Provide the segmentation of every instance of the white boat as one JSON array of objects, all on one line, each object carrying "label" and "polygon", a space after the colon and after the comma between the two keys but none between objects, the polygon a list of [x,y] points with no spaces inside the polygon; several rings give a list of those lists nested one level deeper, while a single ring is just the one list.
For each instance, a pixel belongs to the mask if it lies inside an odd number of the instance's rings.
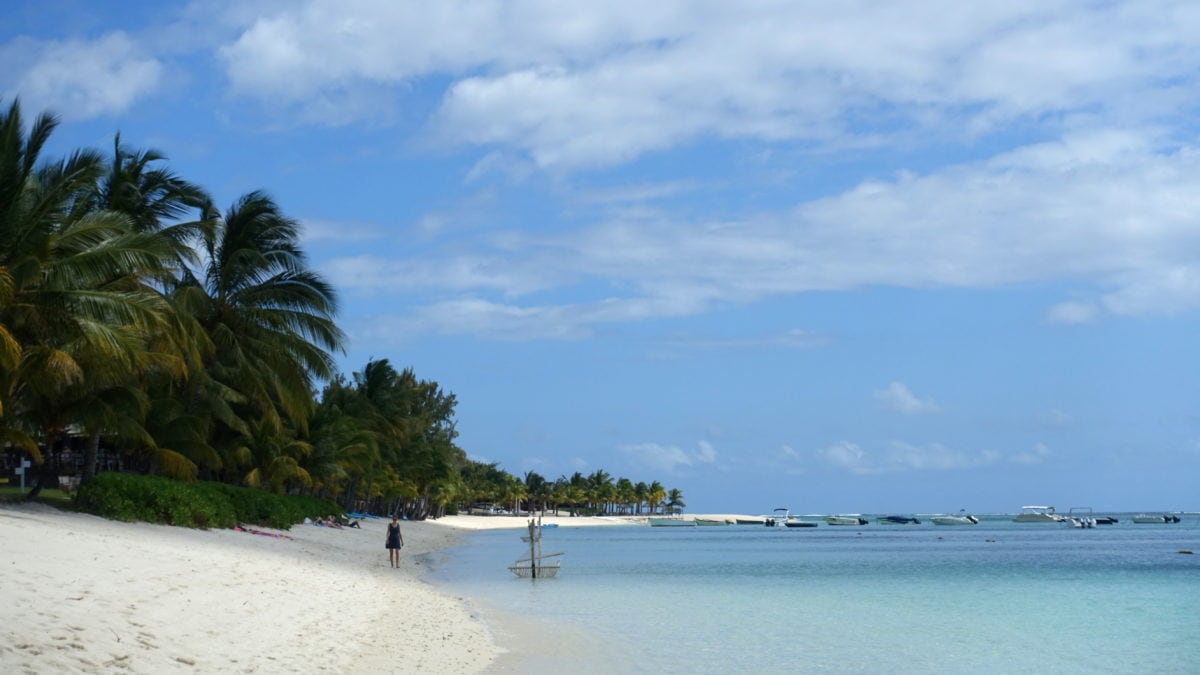
[{"label": "white boat", "polygon": [[1181,522],[1179,516],[1170,514],[1150,515],[1143,513],[1132,518],[1132,522],[1139,524],[1152,524],[1175,523]]},{"label": "white boat", "polygon": [[979,523],[979,519],[974,516],[960,512],[960,515],[940,515],[930,517],[930,520],[936,525],[950,526],[959,525],[975,525]]},{"label": "white boat", "polygon": [[1022,523],[1061,523],[1067,519],[1060,514],[1058,514],[1053,506],[1044,506],[1031,505],[1022,507],[1022,512],[1013,518],[1013,522]]},{"label": "white boat", "polygon": [[868,520],[856,514],[849,515],[839,515],[827,516],[825,519],[828,525],[835,526],[862,526],[868,524]]},{"label": "white boat", "polygon": [[1072,507],[1069,511],[1067,518],[1067,522],[1073,527],[1079,529],[1087,529],[1094,528],[1097,522],[1090,507]]},{"label": "white boat", "polygon": [[791,518],[789,509],[785,507],[781,507],[773,510],[772,514],[768,516],[764,516],[762,522],[765,527],[773,527],[784,526],[787,521]]}]

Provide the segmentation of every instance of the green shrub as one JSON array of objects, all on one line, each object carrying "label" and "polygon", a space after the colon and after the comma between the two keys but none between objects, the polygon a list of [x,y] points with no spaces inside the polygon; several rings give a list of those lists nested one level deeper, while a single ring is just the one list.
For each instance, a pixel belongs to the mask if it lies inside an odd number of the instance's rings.
[{"label": "green shrub", "polygon": [[109,518],[126,521],[142,521],[198,528],[228,528],[241,523],[287,529],[306,518],[340,514],[341,510],[333,503],[309,497],[277,495],[260,490],[210,482],[183,482],[159,476],[124,474],[107,472],[100,474],[90,483],[79,488],[75,498],[76,507],[80,510]]}]

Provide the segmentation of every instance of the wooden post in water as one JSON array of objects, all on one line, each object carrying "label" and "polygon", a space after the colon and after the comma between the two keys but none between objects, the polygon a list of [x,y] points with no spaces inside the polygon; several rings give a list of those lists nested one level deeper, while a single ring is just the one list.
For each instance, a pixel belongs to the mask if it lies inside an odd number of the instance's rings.
[{"label": "wooden post in water", "polygon": [[537,579],[537,555],[536,551],[537,543],[537,534],[535,522],[532,518],[528,521],[529,538],[531,550],[530,552],[531,578]]}]

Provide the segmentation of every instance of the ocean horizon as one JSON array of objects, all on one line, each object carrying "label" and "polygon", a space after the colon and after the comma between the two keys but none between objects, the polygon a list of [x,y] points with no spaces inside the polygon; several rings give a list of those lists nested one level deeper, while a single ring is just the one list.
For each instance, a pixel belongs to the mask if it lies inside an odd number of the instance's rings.
[{"label": "ocean horizon", "polygon": [[529,550],[516,529],[473,532],[462,546],[425,557],[433,582],[465,600],[514,651],[488,672],[706,673],[906,672],[912,673],[1013,672],[1194,672],[1200,668],[1200,610],[1200,557],[1179,552],[1200,549],[1200,517],[1188,512],[1178,524],[1132,524],[1133,513],[1099,514],[1117,516],[1119,524],[1080,530],[1059,524],[1012,523],[1012,514],[984,515],[976,526],[880,525],[870,513],[870,524],[862,527],[773,528],[750,526],[660,528],[644,526],[564,527],[544,531],[544,552],[565,551],[557,579],[519,580],[506,567]]}]

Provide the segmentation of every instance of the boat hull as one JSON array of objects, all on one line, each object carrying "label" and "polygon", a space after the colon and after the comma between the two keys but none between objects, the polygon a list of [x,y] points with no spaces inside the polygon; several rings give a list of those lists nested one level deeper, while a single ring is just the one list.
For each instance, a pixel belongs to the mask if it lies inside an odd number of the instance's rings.
[{"label": "boat hull", "polygon": [[831,526],[860,526],[867,525],[869,521],[865,518],[848,516],[831,516],[826,518],[827,524]]},{"label": "boat hull", "polygon": [[947,526],[966,526],[978,524],[978,519],[972,516],[934,516],[929,519],[936,525]]}]

